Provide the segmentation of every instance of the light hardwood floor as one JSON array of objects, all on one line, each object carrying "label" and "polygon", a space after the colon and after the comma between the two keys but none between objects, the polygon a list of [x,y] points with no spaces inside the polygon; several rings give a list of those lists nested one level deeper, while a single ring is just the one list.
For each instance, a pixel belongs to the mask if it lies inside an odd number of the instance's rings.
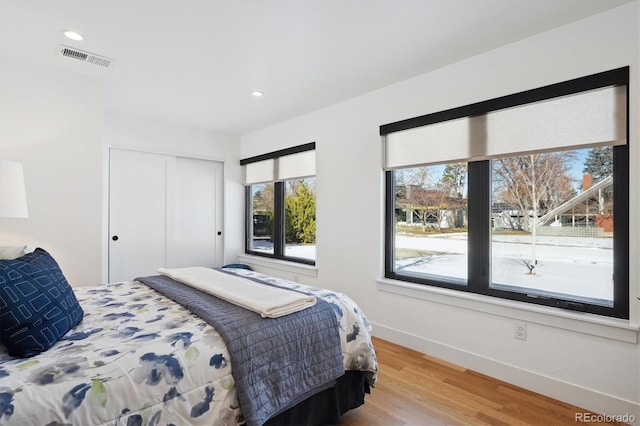
[{"label": "light hardwood floor", "polygon": [[370,395],[366,396],[364,405],[347,413],[342,417],[340,426],[444,425],[574,425],[581,425],[576,420],[576,413],[585,413],[585,410],[532,392],[374,337],[374,343],[380,367],[378,383]]}]

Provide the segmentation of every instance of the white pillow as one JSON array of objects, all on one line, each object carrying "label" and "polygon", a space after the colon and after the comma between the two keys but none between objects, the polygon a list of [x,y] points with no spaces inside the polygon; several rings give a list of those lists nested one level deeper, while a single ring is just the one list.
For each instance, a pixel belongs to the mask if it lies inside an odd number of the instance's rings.
[{"label": "white pillow", "polygon": [[3,247],[0,247],[0,260],[12,260],[22,256],[26,254],[26,250],[27,246],[7,246]]}]

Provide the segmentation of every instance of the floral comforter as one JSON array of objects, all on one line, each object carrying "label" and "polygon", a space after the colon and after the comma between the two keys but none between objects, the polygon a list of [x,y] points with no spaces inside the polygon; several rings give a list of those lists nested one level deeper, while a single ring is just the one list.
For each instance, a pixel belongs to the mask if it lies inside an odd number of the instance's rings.
[{"label": "floral comforter", "polygon": [[[226,346],[216,330],[186,309],[141,283],[132,282],[73,289],[85,311],[84,320],[48,351],[32,358],[16,359],[0,350],[0,425],[108,425],[231,425],[243,423],[232,374],[232,364]],[[339,321],[345,369],[369,371],[370,384],[376,384],[377,363],[370,337],[370,325],[355,303],[345,295],[302,285],[244,270],[232,270],[237,274],[269,281],[273,285],[294,288],[323,298],[331,304]]]}]

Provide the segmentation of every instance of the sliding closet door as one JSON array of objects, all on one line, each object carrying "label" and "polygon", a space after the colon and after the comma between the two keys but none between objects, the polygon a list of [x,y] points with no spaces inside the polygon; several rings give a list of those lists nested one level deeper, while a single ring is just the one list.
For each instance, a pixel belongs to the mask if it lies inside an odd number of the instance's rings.
[{"label": "sliding closet door", "polygon": [[109,249],[109,282],[131,280],[137,276],[156,275],[158,267],[222,266],[222,164],[218,162],[116,149],[110,149]]},{"label": "sliding closet door", "polygon": [[222,258],[222,218],[218,206],[222,206],[222,163],[214,161],[177,157],[175,171],[176,181],[175,202],[175,244],[169,246],[168,267],[205,266],[221,266]]},{"label": "sliding closet door", "polygon": [[166,265],[167,245],[167,217],[169,201],[166,188],[169,176],[174,165],[173,157],[162,155],[112,149],[110,153],[109,226],[109,281],[129,281],[137,276],[156,275],[158,267]]}]

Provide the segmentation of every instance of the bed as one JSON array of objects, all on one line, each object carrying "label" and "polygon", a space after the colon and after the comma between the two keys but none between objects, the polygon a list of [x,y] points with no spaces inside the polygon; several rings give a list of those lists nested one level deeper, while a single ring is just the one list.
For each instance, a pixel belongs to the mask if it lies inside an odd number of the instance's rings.
[{"label": "bed", "polygon": [[[260,314],[220,299],[165,275],[137,278],[132,281],[71,289],[83,314],[78,323],[73,315],[64,320],[70,328],[47,347],[16,357],[16,349],[0,345],[0,425],[229,425],[318,424],[335,423],[341,414],[362,404],[366,393],[375,385],[378,367],[370,335],[371,326],[356,304],[346,295],[267,276],[244,268],[223,268],[212,272],[226,280],[241,280],[276,289],[286,289],[317,300],[312,306],[275,318],[263,318]],[[69,309],[71,295],[63,293],[70,289],[55,262],[45,250],[40,249],[11,261],[0,260],[0,324],[3,342],[8,342],[6,302],[14,297],[16,282],[9,282],[16,269],[15,262],[26,261],[29,267],[23,278],[39,268],[47,270],[36,281],[56,289],[48,292],[69,302],[58,310]]]}]

